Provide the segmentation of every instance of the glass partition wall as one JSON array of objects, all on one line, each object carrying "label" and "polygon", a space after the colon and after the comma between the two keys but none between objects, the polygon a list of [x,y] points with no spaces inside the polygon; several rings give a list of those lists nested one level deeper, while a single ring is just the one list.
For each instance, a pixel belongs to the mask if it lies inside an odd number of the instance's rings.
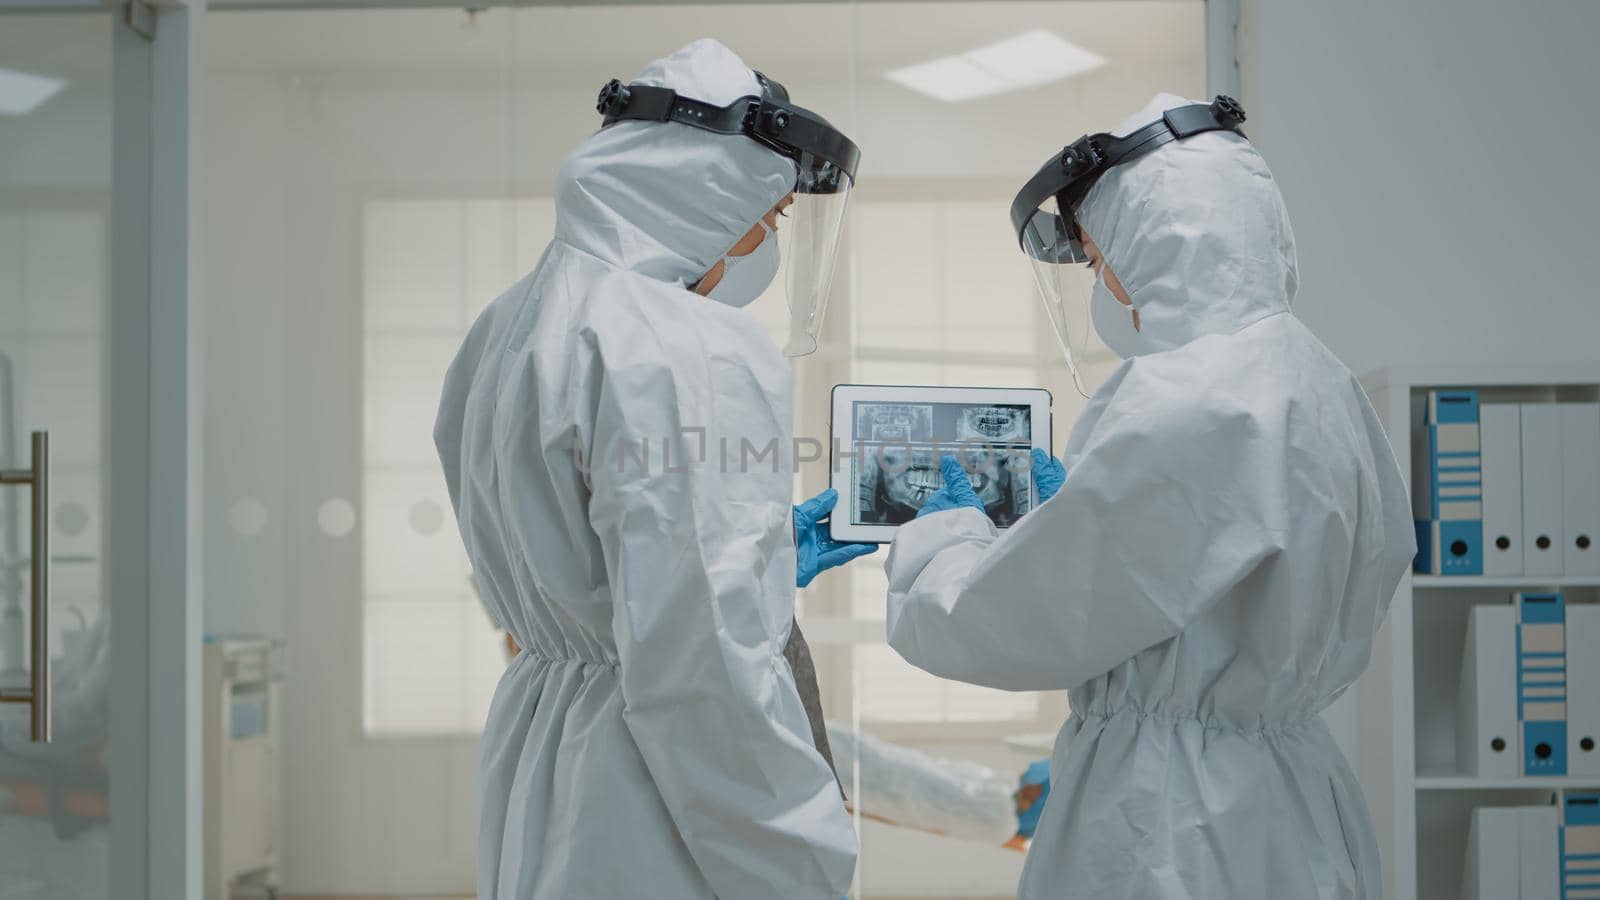
[{"label": "glass partition wall", "polygon": [[110,899],[111,760],[109,678],[112,606],[107,561],[112,538],[106,523],[111,437],[107,432],[112,190],[113,20],[109,12],[0,13],[0,473],[0,710],[0,897]]},{"label": "glass partition wall", "polygon": [[[463,896],[473,894],[476,832],[475,743],[507,651],[477,601],[430,439],[444,369],[479,310],[532,266],[553,232],[552,179],[563,157],[596,126],[596,90],[697,37],[717,36],[859,142],[864,157],[819,353],[796,362],[795,432],[826,442],[829,390],[840,382],[1048,387],[1054,393],[1057,450],[1081,407],[1008,224],[1008,204],[1022,181],[1072,137],[1113,126],[1160,90],[1198,97],[1204,90],[1202,3],[1108,0],[1104,2],[783,4],[211,12],[205,92],[205,629],[284,642],[274,833],[279,882],[286,895]],[[819,578],[798,600],[831,721],[938,757],[981,763],[1014,780],[1067,715],[1065,696],[1003,693],[939,680],[909,667],[885,644],[883,555]],[[1011,896],[1024,854],[863,819],[856,896]],[[750,311],[776,335],[786,321],[781,280]],[[827,486],[826,459],[797,473],[797,500]]]}]

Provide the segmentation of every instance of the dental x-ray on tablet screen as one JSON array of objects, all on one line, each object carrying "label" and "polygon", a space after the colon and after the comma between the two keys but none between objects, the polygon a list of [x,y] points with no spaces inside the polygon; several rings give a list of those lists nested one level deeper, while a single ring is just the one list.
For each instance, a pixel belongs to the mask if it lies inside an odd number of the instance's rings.
[{"label": "dental x-ray on tablet screen", "polygon": [[832,398],[831,482],[841,498],[832,515],[831,532],[835,541],[890,542],[896,527],[912,520],[927,498],[943,485],[938,463],[943,455],[955,455],[962,462],[987,513],[999,528],[1009,527],[1038,502],[1031,478],[1031,449],[1051,447],[1050,394],[1042,389],[1004,389],[861,385],[837,385]]}]

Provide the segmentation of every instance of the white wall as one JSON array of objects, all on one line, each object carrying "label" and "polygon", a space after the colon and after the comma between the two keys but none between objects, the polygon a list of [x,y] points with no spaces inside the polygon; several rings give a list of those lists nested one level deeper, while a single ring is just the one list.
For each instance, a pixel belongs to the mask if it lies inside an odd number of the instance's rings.
[{"label": "white wall", "polygon": [[[1282,188],[1294,223],[1302,280],[1296,312],[1356,373],[1407,362],[1485,364],[1600,358],[1600,283],[1596,277],[1599,118],[1600,58],[1593,45],[1600,32],[1600,4],[1554,0],[1358,0],[1332,4],[1313,0],[1244,0],[1238,31],[1242,100],[1251,118],[1245,128],[1262,151]],[[1387,724],[1365,720],[1352,692],[1329,713],[1330,723],[1354,765],[1363,728],[1387,735]]]},{"label": "white wall", "polygon": [[1309,0],[1255,0],[1244,8],[1242,78],[1250,131],[1281,185],[1293,218],[1302,269],[1298,313],[1357,373],[1399,361],[1591,360],[1600,354],[1600,283],[1596,279],[1597,226],[1600,59],[1600,4],[1578,0],[1353,0],[1339,4]]}]

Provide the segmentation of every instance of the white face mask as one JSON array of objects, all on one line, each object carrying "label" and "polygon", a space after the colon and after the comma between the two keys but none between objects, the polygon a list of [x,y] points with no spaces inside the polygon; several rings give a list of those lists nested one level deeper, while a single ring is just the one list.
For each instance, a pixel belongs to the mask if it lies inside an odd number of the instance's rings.
[{"label": "white face mask", "polygon": [[1093,286],[1090,303],[1092,320],[1095,330],[1105,345],[1124,360],[1150,351],[1133,322],[1133,309],[1119,302],[1106,284],[1103,267]]},{"label": "white face mask", "polygon": [[773,281],[779,269],[780,255],[775,231],[763,220],[758,223],[764,232],[762,241],[750,253],[740,256],[723,256],[722,261],[723,269],[721,278],[706,296],[730,306],[743,307],[755,301]]}]

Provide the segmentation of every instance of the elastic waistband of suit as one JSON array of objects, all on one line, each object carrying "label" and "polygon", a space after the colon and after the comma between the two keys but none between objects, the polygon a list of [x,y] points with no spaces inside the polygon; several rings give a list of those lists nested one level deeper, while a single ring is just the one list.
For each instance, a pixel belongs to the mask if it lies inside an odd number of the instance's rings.
[{"label": "elastic waistband of suit", "polygon": [[549,652],[540,648],[523,647],[518,656],[540,663],[609,669],[613,670],[619,668],[619,663],[602,659],[591,659],[575,655],[562,655]]},{"label": "elastic waistband of suit", "polygon": [[1147,722],[1194,726],[1209,731],[1233,733],[1245,736],[1271,737],[1276,735],[1295,734],[1320,721],[1319,717],[1314,715],[1274,720],[1262,720],[1251,725],[1202,715],[1199,711],[1146,710],[1129,704],[1115,709],[1091,708],[1085,711],[1073,710],[1071,718],[1083,724],[1108,721],[1113,719],[1134,718],[1143,723]]}]

